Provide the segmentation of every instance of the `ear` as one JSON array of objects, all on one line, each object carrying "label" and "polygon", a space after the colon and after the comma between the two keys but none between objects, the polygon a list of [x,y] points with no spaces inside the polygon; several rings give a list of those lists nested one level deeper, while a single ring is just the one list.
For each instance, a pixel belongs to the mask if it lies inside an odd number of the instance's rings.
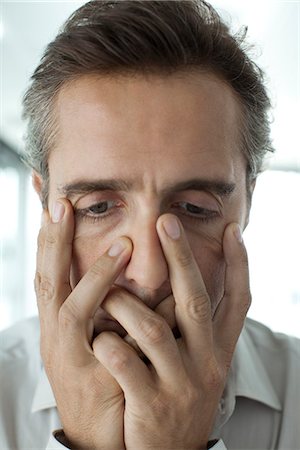
[{"label": "ear", "polygon": [[32,172],[32,184],[35,190],[39,197],[41,202],[42,202],[42,194],[43,180],[40,174],[38,174],[34,169]]}]

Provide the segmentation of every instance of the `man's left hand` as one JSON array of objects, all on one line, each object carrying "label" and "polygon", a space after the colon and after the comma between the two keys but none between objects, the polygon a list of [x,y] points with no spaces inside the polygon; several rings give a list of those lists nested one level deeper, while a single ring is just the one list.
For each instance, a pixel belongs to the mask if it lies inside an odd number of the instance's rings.
[{"label": "man's left hand", "polygon": [[[195,450],[206,449],[215,418],[218,404],[224,388],[236,343],[240,334],[250,302],[248,267],[246,250],[241,240],[238,225],[233,223],[227,226],[223,238],[223,248],[226,265],[224,295],[213,318],[211,304],[200,272],[186,238],[183,227],[175,216],[167,214],[160,217],[157,224],[157,230],[168,265],[170,281],[175,302],[175,318],[181,337],[179,346],[167,321],[160,315],[149,308],[139,299],[119,288],[114,289],[102,305],[126,330],[149,360],[151,364],[146,364],[132,347],[114,332],[103,332],[97,336],[93,344],[95,355],[117,381],[123,390],[125,399],[124,426],[124,441],[127,450],[160,449],[168,450],[183,449]],[[172,237],[165,231],[171,229]],[[179,229],[176,234],[176,223]]]}]

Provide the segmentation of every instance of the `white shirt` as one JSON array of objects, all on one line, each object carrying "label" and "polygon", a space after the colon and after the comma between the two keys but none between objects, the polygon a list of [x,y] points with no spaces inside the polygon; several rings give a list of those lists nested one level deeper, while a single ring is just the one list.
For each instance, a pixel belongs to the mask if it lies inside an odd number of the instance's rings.
[{"label": "white shirt", "polygon": [[[227,449],[231,450],[264,449],[300,450],[300,340],[280,334],[275,334],[258,322],[248,319],[238,342],[227,384],[219,409],[211,439],[219,439],[213,450]],[[55,430],[61,428],[54,397],[48,380],[42,366],[39,349],[39,328],[38,317],[23,321],[0,333],[0,450],[66,449],[55,437]]]}]

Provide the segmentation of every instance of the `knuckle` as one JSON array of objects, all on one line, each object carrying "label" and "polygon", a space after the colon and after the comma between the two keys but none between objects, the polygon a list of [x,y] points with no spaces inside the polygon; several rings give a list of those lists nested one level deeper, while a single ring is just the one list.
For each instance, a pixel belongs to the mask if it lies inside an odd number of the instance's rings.
[{"label": "knuckle", "polygon": [[46,247],[50,249],[54,247],[57,242],[57,235],[54,231],[53,229],[49,229],[49,227],[45,237],[45,243]]},{"label": "knuckle", "polygon": [[131,356],[129,352],[120,352],[119,350],[115,349],[111,349],[109,352],[110,363],[115,372],[122,372],[127,370],[131,365]]},{"label": "knuckle", "polygon": [[192,257],[190,252],[186,249],[178,249],[175,256],[180,267],[183,269],[189,268],[192,262]]},{"label": "knuckle", "polygon": [[74,326],[77,323],[79,323],[80,319],[78,308],[76,305],[76,302],[72,301],[65,301],[67,302],[63,303],[59,311],[58,316],[58,321],[60,329],[67,329]]},{"label": "knuckle", "polygon": [[53,284],[50,280],[50,279],[44,276],[43,276],[39,273],[37,273],[35,277],[35,283],[36,291],[38,299],[43,300],[41,301],[45,302],[49,301],[55,297],[55,288]]},{"label": "knuckle", "polygon": [[166,337],[167,331],[166,323],[163,318],[159,317],[148,316],[141,321],[139,325],[139,330],[141,337],[142,341],[148,344],[156,344],[164,341]]},{"label": "knuckle", "polygon": [[203,292],[198,292],[193,295],[191,294],[186,300],[184,304],[185,306],[186,313],[189,319],[193,320],[200,323],[211,319],[211,311],[207,294]]},{"label": "knuckle", "polygon": [[101,260],[97,260],[89,270],[86,275],[88,279],[92,282],[96,281],[97,280],[106,276],[107,271],[107,267],[104,265],[103,264]]}]

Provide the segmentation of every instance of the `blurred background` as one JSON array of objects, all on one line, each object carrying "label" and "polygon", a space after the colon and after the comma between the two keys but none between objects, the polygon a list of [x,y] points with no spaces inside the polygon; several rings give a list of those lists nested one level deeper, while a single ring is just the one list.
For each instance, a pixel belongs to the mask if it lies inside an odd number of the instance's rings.
[{"label": "blurred background", "polygon": [[[300,113],[300,1],[253,0],[249,2],[237,0],[212,0],[213,4],[235,31],[242,25],[248,25],[248,41],[256,46],[252,53],[256,62],[264,69],[267,75],[267,84],[274,107],[273,114],[272,135],[277,152],[267,163],[267,169],[258,179],[249,226],[244,235],[249,254],[253,302],[249,316],[266,324],[274,330],[300,336],[300,141],[299,137]],[[19,160],[23,150],[24,125],[21,120],[21,100],[31,74],[38,62],[47,43],[54,37],[60,26],[73,10],[85,2],[75,1],[20,1],[0,0],[0,61],[1,65],[0,98],[0,304],[0,330],[24,318],[37,314],[33,286],[35,266],[36,240],[40,221],[41,207],[31,185],[30,173]]]}]

